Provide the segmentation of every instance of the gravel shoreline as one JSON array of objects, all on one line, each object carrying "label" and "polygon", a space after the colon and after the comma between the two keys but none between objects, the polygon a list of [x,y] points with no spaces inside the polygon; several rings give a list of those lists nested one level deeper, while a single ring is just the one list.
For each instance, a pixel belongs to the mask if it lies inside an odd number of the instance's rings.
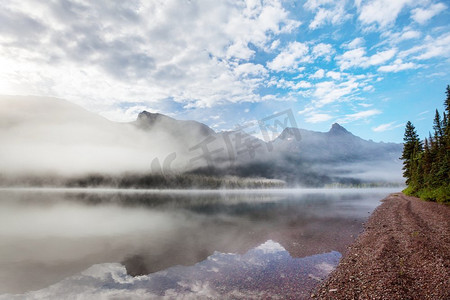
[{"label": "gravel shoreline", "polygon": [[335,271],[310,296],[315,299],[450,299],[450,206],[424,201],[398,193],[389,195],[374,212],[365,226],[365,230],[350,247]]}]

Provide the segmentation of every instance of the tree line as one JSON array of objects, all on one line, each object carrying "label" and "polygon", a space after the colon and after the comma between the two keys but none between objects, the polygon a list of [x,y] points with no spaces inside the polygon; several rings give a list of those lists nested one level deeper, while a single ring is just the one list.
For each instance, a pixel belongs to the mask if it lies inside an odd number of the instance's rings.
[{"label": "tree line", "polygon": [[403,175],[406,179],[407,188],[403,192],[409,195],[417,196],[425,200],[441,202],[450,202],[450,86],[448,85],[446,89],[446,98],[444,102],[444,111],[442,116],[436,108],[433,124],[433,134],[429,132],[429,136],[422,141],[417,133],[413,124],[409,121],[407,122],[404,137],[404,145],[401,159],[403,160]]}]

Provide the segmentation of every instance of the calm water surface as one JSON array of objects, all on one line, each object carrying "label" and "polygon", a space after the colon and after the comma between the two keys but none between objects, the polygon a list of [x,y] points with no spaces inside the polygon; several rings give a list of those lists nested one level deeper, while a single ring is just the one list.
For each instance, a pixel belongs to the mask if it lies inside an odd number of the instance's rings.
[{"label": "calm water surface", "polygon": [[147,298],[164,296],[170,298],[185,296],[209,298],[258,298],[276,295],[300,298],[307,297],[312,289],[335,268],[346,248],[362,230],[363,223],[384,197],[398,189],[291,190],[249,191],[137,191],[115,190],[66,190],[62,189],[32,190],[0,190],[0,292],[4,299],[19,298],[60,298],[71,293],[94,299],[115,297]]}]

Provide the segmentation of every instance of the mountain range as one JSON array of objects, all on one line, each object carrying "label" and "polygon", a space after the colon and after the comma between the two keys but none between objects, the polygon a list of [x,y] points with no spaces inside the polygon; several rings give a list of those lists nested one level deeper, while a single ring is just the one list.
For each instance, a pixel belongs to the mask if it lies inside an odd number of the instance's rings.
[{"label": "mountain range", "polygon": [[205,124],[195,121],[178,120],[162,114],[142,111],[133,122],[123,123],[113,122],[64,100],[37,97],[0,96],[0,176],[27,174],[58,174],[63,176],[96,173],[108,174],[139,173],[172,173],[266,178],[283,180],[293,185],[312,186],[335,183],[402,182],[400,157],[403,144],[367,141],[354,135],[336,122],[328,132],[318,132],[286,126],[278,128],[281,134],[265,131],[260,123],[246,124],[231,131],[216,132]]}]

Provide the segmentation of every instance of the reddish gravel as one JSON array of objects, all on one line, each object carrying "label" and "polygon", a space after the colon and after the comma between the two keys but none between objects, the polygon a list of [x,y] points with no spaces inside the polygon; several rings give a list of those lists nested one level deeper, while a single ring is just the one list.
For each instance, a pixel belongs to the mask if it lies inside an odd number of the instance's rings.
[{"label": "reddish gravel", "polygon": [[366,224],[366,229],[350,247],[335,271],[330,276],[310,297],[317,299],[437,299],[450,300],[450,206],[428,202],[399,193],[388,196],[374,212]]}]

